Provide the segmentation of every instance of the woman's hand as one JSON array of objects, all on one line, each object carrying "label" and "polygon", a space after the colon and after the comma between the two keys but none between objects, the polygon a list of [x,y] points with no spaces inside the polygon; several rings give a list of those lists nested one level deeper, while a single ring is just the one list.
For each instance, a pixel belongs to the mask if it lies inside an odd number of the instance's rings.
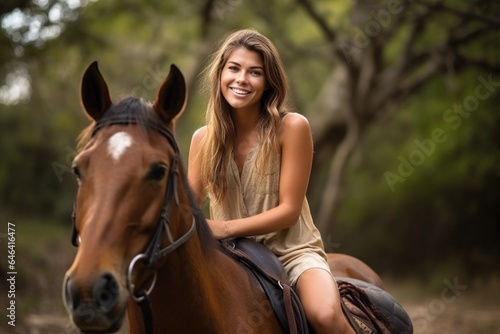
[{"label": "woman's hand", "polygon": [[227,223],[228,222],[224,221],[206,220],[209,225],[213,235],[218,240],[224,239],[230,237],[228,229]]}]

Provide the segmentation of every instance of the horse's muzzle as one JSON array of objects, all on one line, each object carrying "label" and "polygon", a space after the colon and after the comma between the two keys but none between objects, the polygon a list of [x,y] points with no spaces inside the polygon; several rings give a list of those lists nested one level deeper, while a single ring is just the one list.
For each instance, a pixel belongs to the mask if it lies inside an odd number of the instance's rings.
[{"label": "horse's muzzle", "polygon": [[65,305],[75,325],[84,333],[109,333],[117,331],[120,328],[124,318],[127,304],[128,296],[120,296],[127,291],[120,292],[119,284],[114,275],[108,272],[104,272],[97,276],[93,281],[88,284],[82,284],[78,285],[70,275],[66,275],[63,285],[63,293]]}]

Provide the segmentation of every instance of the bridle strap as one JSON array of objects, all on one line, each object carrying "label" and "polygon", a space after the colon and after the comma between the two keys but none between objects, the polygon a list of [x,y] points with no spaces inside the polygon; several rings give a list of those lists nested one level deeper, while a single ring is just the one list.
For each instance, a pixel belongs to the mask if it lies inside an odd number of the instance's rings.
[{"label": "bridle strap", "polygon": [[143,321],[144,325],[145,333],[150,334],[154,333],[153,332],[153,317],[151,305],[149,297],[149,295],[143,290],[137,292],[136,297],[141,299],[138,303],[139,306],[141,310],[143,317]]},{"label": "bridle strap", "polygon": [[169,173],[168,186],[164,206],[161,212],[159,221],[157,226],[156,231],[144,253],[145,257],[147,260],[147,266],[150,268],[155,265],[163,250],[160,250],[162,239],[163,231],[166,231],[171,245],[175,242],[171,236],[169,225],[169,217],[171,209],[172,198],[173,196],[177,206],[179,205],[177,193],[177,162],[175,157]]},{"label": "bridle strap", "polygon": [[73,205],[73,210],[71,215],[72,225],[72,231],[71,242],[74,247],[78,247],[79,243],[79,237],[78,232],[76,228],[76,201]]}]

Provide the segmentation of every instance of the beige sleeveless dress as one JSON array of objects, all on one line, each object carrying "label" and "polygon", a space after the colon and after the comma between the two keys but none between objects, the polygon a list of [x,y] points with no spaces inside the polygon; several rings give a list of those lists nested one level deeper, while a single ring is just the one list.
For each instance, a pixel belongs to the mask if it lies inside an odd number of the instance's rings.
[{"label": "beige sleeveless dress", "polygon": [[[279,182],[281,159],[281,155],[274,155],[265,173],[260,172],[261,168],[255,164],[259,144],[256,144],[247,155],[242,171],[241,176],[234,159],[230,159],[227,178],[227,192],[222,202],[210,204],[210,212],[212,220],[228,220],[244,218],[259,214],[275,207],[279,204]],[[296,284],[298,278],[306,270],[312,268],[320,268],[330,272],[320,234],[313,222],[307,200],[304,198],[301,214],[296,224],[289,228],[268,234],[251,237],[268,247],[282,262],[288,274],[292,287]]]}]

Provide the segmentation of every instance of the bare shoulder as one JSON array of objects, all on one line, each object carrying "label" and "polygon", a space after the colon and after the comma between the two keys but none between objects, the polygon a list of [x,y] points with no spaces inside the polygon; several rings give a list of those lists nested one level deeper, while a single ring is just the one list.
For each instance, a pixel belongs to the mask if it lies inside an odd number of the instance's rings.
[{"label": "bare shoulder", "polygon": [[190,159],[192,158],[190,157],[197,157],[201,149],[201,144],[207,133],[207,128],[208,127],[204,126],[194,132],[192,136],[189,153]]},{"label": "bare shoulder", "polygon": [[292,112],[285,115],[282,120],[281,135],[286,137],[289,136],[298,136],[309,135],[310,137],[311,131],[309,122],[306,117],[302,115],[297,113]]},{"label": "bare shoulder", "polygon": [[192,142],[195,143],[199,144],[207,134],[207,128],[208,127],[204,126],[195,131],[193,134],[192,138]]}]

